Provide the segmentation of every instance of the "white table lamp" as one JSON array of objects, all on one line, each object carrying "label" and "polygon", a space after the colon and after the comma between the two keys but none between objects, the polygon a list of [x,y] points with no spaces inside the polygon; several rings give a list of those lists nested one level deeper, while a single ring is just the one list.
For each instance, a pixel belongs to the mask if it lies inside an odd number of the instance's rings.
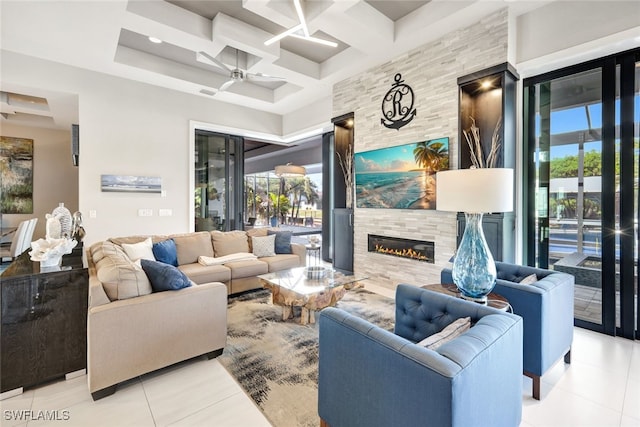
[{"label": "white table lamp", "polygon": [[466,227],[461,241],[456,253],[452,269],[453,280],[457,287],[465,298],[483,302],[495,286],[496,274],[495,263],[484,236],[482,225],[482,217],[484,213],[513,211],[513,169],[499,168],[479,168],[442,171],[436,174],[436,210],[455,212],[465,212]]}]

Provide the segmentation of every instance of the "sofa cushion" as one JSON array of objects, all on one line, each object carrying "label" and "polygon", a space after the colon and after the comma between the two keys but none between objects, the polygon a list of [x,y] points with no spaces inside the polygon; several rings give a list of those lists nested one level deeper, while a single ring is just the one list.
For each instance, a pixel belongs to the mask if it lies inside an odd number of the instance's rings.
[{"label": "sofa cushion", "polygon": [[447,326],[441,331],[427,337],[417,344],[430,349],[435,350],[442,345],[450,341],[459,336],[470,328],[471,322],[470,316],[463,318],[459,318]]},{"label": "sofa cushion", "polygon": [[291,268],[300,267],[301,265],[299,256],[294,254],[289,255],[287,254],[279,254],[274,256],[268,257],[263,257],[259,260],[265,262],[269,265],[269,272],[282,271]]},{"label": "sofa cushion", "polygon": [[250,260],[248,261],[238,261],[226,263],[225,266],[231,270],[231,278],[233,279],[249,277],[255,276],[268,273],[268,264],[265,262],[257,260]]},{"label": "sofa cushion", "polygon": [[264,257],[275,256],[275,235],[267,235],[269,236],[257,237],[252,237],[251,240],[252,240],[253,254],[259,257]]},{"label": "sofa cushion", "polygon": [[169,237],[168,236],[160,235],[151,235],[153,236],[145,235],[133,235],[135,236],[115,237],[110,238],[107,240],[120,246],[124,243],[129,244],[133,244],[141,242],[145,240],[150,237],[152,238],[152,242],[155,243],[165,240]]},{"label": "sofa cushion", "polygon": [[141,267],[129,259],[121,247],[109,241],[95,243],[91,246],[90,251],[96,270],[96,275],[98,279],[102,284],[106,294],[111,301],[126,299],[149,294],[153,291],[147,276]]},{"label": "sofa cushion", "polygon": [[211,239],[213,243],[214,252],[216,257],[219,257],[242,252],[246,253],[249,252],[249,246],[246,232],[240,230],[236,230],[227,232],[215,231],[211,231]]},{"label": "sofa cushion", "polygon": [[149,237],[143,241],[134,244],[122,243],[121,246],[131,261],[136,261],[140,259],[152,260],[155,261],[155,258],[152,249],[153,245],[151,237]]},{"label": "sofa cushion", "polygon": [[182,271],[171,265],[160,262],[148,260],[143,258],[141,261],[142,268],[147,275],[151,283],[154,292],[158,292],[172,290],[177,290],[191,286],[191,283],[189,279]]},{"label": "sofa cushion", "polygon": [[275,234],[275,254],[291,254],[292,252],[291,247],[291,243],[292,231],[276,231],[268,230],[268,235]]},{"label": "sofa cushion", "polygon": [[198,258],[200,255],[213,257],[214,255],[210,232],[195,232],[191,233],[179,234],[171,236],[175,242],[177,254],[178,265],[189,264],[198,262]]},{"label": "sofa cushion", "polygon": [[180,265],[178,268],[197,284],[209,283],[210,282],[228,282],[231,278],[231,270],[223,265],[204,266],[196,262],[197,263],[186,264]]},{"label": "sofa cushion", "polygon": [[175,243],[173,239],[168,239],[154,244],[153,245],[152,250],[156,261],[178,267],[177,252]]}]

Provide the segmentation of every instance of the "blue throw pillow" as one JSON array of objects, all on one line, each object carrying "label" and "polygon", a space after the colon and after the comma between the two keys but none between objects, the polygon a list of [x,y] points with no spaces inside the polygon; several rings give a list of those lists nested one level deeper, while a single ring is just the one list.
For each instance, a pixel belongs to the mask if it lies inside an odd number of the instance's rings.
[{"label": "blue throw pillow", "polygon": [[186,275],[174,266],[164,263],[142,259],[141,260],[141,265],[151,284],[153,291],[156,292],[171,290],[177,290],[191,286],[191,282]]},{"label": "blue throw pillow", "polygon": [[276,234],[275,241],[275,254],[292,254],[291,247],[291,243],[292,231],[273,231],[269,230],[268,235]]},{"label": "blue throw pillow", "polygon": [[154,256],[157,261],[177,267],[178,265],[176,245],[173,239],[169,239],[153,244],[152,251]]}]

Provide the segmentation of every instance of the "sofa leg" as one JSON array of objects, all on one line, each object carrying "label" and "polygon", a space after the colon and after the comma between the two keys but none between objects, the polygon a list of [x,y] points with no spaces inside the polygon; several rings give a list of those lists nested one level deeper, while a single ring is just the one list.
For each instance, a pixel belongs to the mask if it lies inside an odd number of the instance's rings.
[{"label": "sofa leg", "polygon": [[114,394],[117,388],[117,384],[113,385],[105,388],[91,393],[93,400],[96,401],[103,398],[111,395]]},{"label": "sofa leg", "polygon": [[330,427],[329,425],[324,419],[320,418],[320,427]]},{"label": "sofa leg", "polygon": [[541,377],[537,375],[529,373],[530,372],[524,372],[524,375],[532,379],[533,383],[532,388],[532,395],[534,399],[539,400],[540,400],[540,395]]},{"label": "sofa leg", "polygon": [[210,360],[216,358],[222,354],[224,349],[225,348],[223,348],[207,353],[207,359]]},{"label": "sofa leg", "polygon": [[571,347],[568,352],[564,355],[564,361],[566,364],[570,364],[571,362]]}]

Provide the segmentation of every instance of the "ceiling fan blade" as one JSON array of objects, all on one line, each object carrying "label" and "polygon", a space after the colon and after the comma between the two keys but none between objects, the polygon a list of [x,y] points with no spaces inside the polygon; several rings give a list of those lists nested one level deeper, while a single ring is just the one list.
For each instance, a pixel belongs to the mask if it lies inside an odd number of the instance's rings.
[{"label": "ceiling fan blade", "polygon": [[286,79],[282,77],[272,76],[261,73],[246,73],[246,77],[251,80],[260,81],[286,81]]},{"label": "ceiling fan blade", "polygon": [[232,79],[227,81],[220,86],[219,91],[224,91],[227,89],[237,81]]},{"label": "ceiling fan blade", "polygon": [[196,58],[198,61],[212,65],[218,66],[219,67],[226,71],[231,72],[232,70],[223,63],[214,57],[203,51],[201,51],[197,53]]}]

